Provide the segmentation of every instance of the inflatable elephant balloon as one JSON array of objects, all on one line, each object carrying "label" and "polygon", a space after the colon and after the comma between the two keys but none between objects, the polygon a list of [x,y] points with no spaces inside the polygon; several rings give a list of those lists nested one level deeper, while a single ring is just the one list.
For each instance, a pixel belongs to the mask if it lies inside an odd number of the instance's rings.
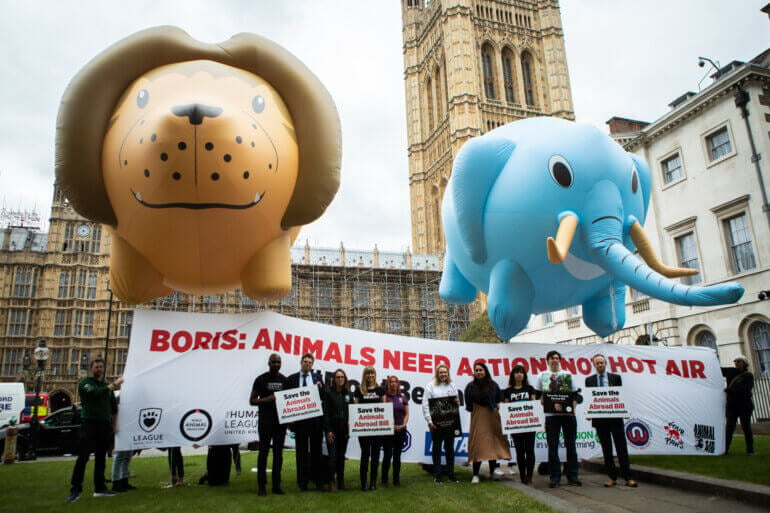
[{"label": "inflatable elephant balloon", "polygon": [[652,297],[675,304],[706,306],[737,302],[745,291],[738,282],[692,288],[671,279],[697,273],[694,269],[668,268],[657,259],[642,229],[650,201],[651,183],[649,167],[638,157],[623,150],[617,143],[594,127],[555,118],[531,118],[505,125],[466,143],[458,153],[443,201],[443,222],[447,248],[439,295],[449,303],[465,304],[474,300],[478,290],[488,294],[488,312],[491,323],[502,339],[509,339],[525,327],[531,315],[582,304],[584,323],[602,338],[622,328],[625,322],[625,293],[627,285]]},{"label": "inflatable elephant balloon", "polygon": [[220,294],[240,287],[245,294],[257,300],[276,299],[291,290],[290,248],[302,225],[319,218],[338,191],[341,156],[341,131],[336,106],[324,86],[295,56],[269,40],[253,34],[239,34],[220,44],[201,43],[175,27],[156,27],[130,36],[99,54],[75,76],[62,98],[57,125],[56,148],[56,181],[75,210],[83,216],[109,226],[112,239],[110,269],[111,287],[118,298],[129,303],[142,303],[178,290],[192,294]]}]

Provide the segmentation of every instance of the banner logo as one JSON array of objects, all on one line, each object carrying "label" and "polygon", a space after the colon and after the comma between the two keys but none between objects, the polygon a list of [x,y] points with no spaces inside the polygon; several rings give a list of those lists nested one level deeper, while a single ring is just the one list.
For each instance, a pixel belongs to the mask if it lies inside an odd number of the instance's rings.
[{"label": "banner logo", "polygon": [[694,424],[693,434],[695,441],[695,448],[706,452],[712,454],[715,452],[715,427],[711,425]]},{"label": "banner logo", "polygon": [[411,448],[412,442],[412,434],[406,428],[405,432],[405,436],[404,439],[402,443],[401,452],[406,452]]},{"label": "banner logo", "polygon": [[139,415],[139,425],[142,430],[149,433],[156,429],[160,423],[162,412],[162,408],[145,408],[140,410]]},{"label": "banner logo", "polygon": [[182,418],[180,422],[180,430],[182,435],[189,440],[195,442],[200,441],[208,435],[212,427],[212,421],[209,413],[201,409],[195,409],[187,412]]},{"label": "banner logo", "polygon": [[684,429],[680,428],[676,423],[672,422],[668,422],[663,428],[665,433],[665,442],[667,446],[672,446],[680,449],[680,450],[684,448]]},{"label": "banner logo", "polygon": [[630,419],[625,425],[625,432],[628,442],[637,449],[644,449],[648,447],[652,440],[652,431],[649,425],[645,422],[639,419]]}]

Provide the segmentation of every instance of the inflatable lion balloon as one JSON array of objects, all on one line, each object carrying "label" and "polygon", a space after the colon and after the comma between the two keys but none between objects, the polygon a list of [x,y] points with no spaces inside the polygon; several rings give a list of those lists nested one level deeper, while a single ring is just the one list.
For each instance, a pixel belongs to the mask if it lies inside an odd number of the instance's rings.
[{"label": "inflatable lion balloon", "polygon": [[240,34],[221,44],[205,44],[174,27],[158,27],[134,34],[101,53],[77,74],[63,95],[57,125],[56,148],[56,176],[58,184],[78,214],[109,226],[112,237],[111,260],[111,287],[118,298],[129,303],[142,303],[178,290],[192,294],[218,294],[240,287],[245,295],[260,300],[280,298],[291,290],[290,248],[302,225],[319,218],[338,191],[341,154],[340,123],[334,102],[320,81],[291,53],[270,41],[254,34]]}]

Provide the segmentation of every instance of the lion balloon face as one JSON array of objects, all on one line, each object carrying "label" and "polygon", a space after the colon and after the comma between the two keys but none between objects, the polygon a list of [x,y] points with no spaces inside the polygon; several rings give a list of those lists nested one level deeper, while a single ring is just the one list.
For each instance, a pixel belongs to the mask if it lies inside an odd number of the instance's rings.
[{"label": "lion balloon face", "polygon": [[118,221],[115,231],[163,274],[167,285],[177,287],[197,283],[197,289],[204,291],[214,282],[219,288],[237,286],[240,272],[249,258],[259,249],[282,232],[280,222],[290,200],[297,176],[298,150],[292,120],[279,94],[259,76],[226,65],[209,61],[194,61],[160,67],[142,76],[129,87],[116,108],[104,140],[102,163],[106,189]]}]

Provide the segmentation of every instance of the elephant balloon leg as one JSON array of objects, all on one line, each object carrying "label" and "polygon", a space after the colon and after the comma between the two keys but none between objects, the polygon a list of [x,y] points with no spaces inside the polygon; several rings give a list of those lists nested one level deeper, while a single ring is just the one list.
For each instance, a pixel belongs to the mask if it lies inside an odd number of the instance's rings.
[{"label": "elephant balloon leg", "polygon": [[495,264],[490,275],[490,283],[488,307],[488,313],[491,324],[502,339],[507,340],[526,327],[532,312],[532,305],[534,294],[534,288],[530,279],[518,263],[507,260],[501,260]]},{"label": "elephant balloon leg", "polygon": [[170,294],[173,290],[163,285],[163,277],[160,272],[151,265],[142,255],[120,236],[112,232],[112,241],[110,275],[110,288],[122,300],[131,304],[138,304]]},{"label": "elephant balloon leg", "polygon": [[602,291],[582,305],[583,315],[583,319],[586,325],[601,337],[605,337],[622,328],[625,323],[625,295],[626,285],[618,280],[612,280],[610,286]]},{"label": "elephant balloon leg", "polygon": [[444,263],[444,267],[439,288],[440,297],[449,303],[454,304],[467,304],[471,302],[476,298],[477,290],[465,277],[459,270],[451,257],[449,250],[447,250]]}]

